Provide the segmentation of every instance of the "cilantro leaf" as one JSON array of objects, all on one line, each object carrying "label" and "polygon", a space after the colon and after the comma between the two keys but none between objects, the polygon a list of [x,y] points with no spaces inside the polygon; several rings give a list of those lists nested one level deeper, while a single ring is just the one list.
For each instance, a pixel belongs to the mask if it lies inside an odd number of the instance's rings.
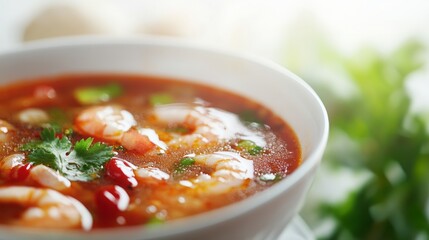
[{"label": "cilantro leaf", "polygon": [[35,141],[25,145],[21,149],[30,152],[28,156],[29,161],[35,164],[42,164],[60,172],[63,175],[70,180],[75,181],[88,181],[96,178],[103,165],[114,155],[112,147],[98,142],[98,143],[93,144],[93,138],[82,139],[76,142],[74,146],[67,137],[60,138],[56,136],[55,130],[50,128],[44,128],[40,135],[42,141]]},{"label": "cilantro leaf", "polygon": [[85,172],[91,176],[96,176],[98,171],[99,171],[101,166],[106,162],[113,157],[113,148],[105,144],[98,142],[93,145],[93,138],[86,138],[88,139],[83,139],[75,143],[74,149],[69,156],[72,159],[78,159],[85,160],[80,162],[80,166],[81,170]]},{"label": "cilantro leaf", "polygon": [[47,142],[52,141],[56,140],[55,139],[55,134],[58,132],[54,129],[56,128],[45,128],[45,130],[44,128],[40,134],[42,140]]}]

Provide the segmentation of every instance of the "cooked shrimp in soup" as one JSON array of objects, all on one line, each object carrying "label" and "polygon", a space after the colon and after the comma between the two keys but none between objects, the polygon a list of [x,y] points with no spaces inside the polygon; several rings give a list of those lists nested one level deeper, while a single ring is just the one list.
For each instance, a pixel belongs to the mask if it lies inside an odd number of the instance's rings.
[{"label": "cooked shrimp in soup", "polygon": [[288,124],[264,106],[252,100],[224,90],[185,81],[151,76],[93,74],[83,75],[52,76],[33,80],[27,80],[0,86],[0,208],[0,225],[12,225],[16,227],[61,229],[87,231],[103,228],[114,228],[138,225],[168,224],[168,222],[214,210],[237,202],[263,191],[291,174],[301,164],[301,147],[295,134]]}]

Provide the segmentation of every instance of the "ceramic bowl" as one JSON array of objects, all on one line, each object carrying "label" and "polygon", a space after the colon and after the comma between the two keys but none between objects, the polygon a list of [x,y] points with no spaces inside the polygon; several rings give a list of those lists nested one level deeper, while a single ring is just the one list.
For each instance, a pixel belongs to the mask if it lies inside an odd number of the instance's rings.
[{"label": "ceramic bowl", "polygon": [[294,129],[302,146],[303,163],[299,168],[283,180],[266,190],[237,203],[196,216],[170,222],[158,227],[131,227],[115,229],[95,230],[90,232],[33,230],[6,226],[0,227],[0,239],[98,239],[102,240],[113,239],[245,239],[275,239],[301,208],[319,164],[328,138],[328,117],[323,104],[314,91],[301,79],[284,68],[271,62],[246,55],[178,42],[173,40],[155,39],[114,40],[110,39],[70,39],[35,43],[0,55],[0,84],[44,76],[75,73],[118,73],[154,75],[183,79],[227,89],[255,100],[270,108]]}]

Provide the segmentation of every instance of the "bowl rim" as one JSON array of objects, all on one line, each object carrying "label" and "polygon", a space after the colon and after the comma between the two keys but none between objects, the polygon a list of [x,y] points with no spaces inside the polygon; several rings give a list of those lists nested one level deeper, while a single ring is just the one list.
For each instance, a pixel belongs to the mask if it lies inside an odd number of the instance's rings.
[{"label": "bowl rim", "polygon": [[[210,54],[218,54],[226,57],[256,64],[260,66],[277,72],[297,83],[308,92],[315,101],[320,111],[323,120],[321,137],[313,151],[310,152],[299,167],[287,177],[276,184],[267,189],[242,200],[210,211],[181,219],[171,221],[165,226],[150,228],[142,226],[131,226],[116,228],[98,229],[94,229],[88,232],[72,230],[65,231],[61,230],[50,230],[50,233],[69,234],[73,235],[102,234],[108,234],[133,231],[137,233],[144,233],[146,237],[166,237],[177,234],[189,232],[215,225],[225,221],[231,220],[240,216],[251,210],[256,206],[262,205],[277,197],[296,183],[314,167],[318,165],[325,149],[328,140],[329,128],[329,123],[327,111],[323,103],[320,98],[312,88],[302,79],[281,65],[265,58],[251,54],[194,42],[180,40],[168,37],[129,37],[123,38],[117,37],[95,36],[83,36],[78,37],[63,37],[52,39],[39,40],[32,42],[26,43],[22,45],[8,50],[0,52],[0,61],[6,61],[8,57],[19,54],[30,54],[41,51],[61,51],[65,48],[72,47],[84,48],[96,45],[121,47],[119,46],[148,47],[152,46],[161,47],[170,47],[183,49],[187,51],[191,51],[204,52]],[[43,230],[16,227],[19,232],[25,232],[29,231],[33,234],[39,232],[43,235]],[[0,226],[0,232],[13,230],[15,227],[5,226]]]}]

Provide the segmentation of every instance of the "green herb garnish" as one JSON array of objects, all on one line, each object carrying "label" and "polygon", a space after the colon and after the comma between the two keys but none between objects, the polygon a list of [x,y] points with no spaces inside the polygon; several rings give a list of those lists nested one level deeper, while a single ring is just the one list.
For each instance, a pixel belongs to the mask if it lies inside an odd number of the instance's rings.
[{"label": "green herb garnish", "polygon": [[193,165],[195,163],[195,159],[190,157],[185,157],[184,159],[183,157],[179,163],[179,166],[186,167]]},{"label": "green herb garnish", "polygon": [[73,145],[69,139],[65,136],[60,138],[56,136],[56,131],[51,128],[44,128],[40,135],[40,139],[22,146],[21,149],[25,151],[29,151],[28,160],[35,164],[42,164],[60,172],[64,176],[70,180],[77,181],[88,181],[98,177],[98,173],[104,164],[106,162],[114,155],[112,147],[98,142],[93,144],[93,138],[82,139],[78,141]]},{"label": "green herb garnish", "polygon": [[153,106],[166,104],[173,103],[173,98],[170,94],[162,93],[158,93],[156,94],[152,94],[149,98],[149,103]]},{"label": "green herb garnish", "polygon": [[252,110],[245,110],[241,112],[238,115],[241,121],[248,123],[251,123],[262,124],[263,122],[258,116],[256,112]]},{"label": "green herb garnish", "polygon": [[165,220],[158,217],[153,217],[151,218],[150,218],[146,224],[147,225],[154,226],[159,225],[165,223]]},{"label": "green herb garnish", "polygon": [[123,91],[122,87],[118,84],[112,83],[113,84],[108,84],[103,86],[89,87],[79,88],[75,90],[74,95],[77,100],[82,104],[88,105],[89,104],[95,104],[103,102],[106,102],[112,99],[121,95],[122,95]]},{"label": "green herb garnish", "polygon": [[260,154],[263,150],[263,147],[261,147],[255,144],[253,141],[249,140],[240,140],[237,145],[238,149],[246,151],[251,155],[256,155]]},{"label": "green herb garnish", "polygon": [[195,159],[191,157],[185,157],[181,159],[177,166],[175,170],[176,173],[181,173],[185,171],[188,167],[194,165],[195,163]]}]

